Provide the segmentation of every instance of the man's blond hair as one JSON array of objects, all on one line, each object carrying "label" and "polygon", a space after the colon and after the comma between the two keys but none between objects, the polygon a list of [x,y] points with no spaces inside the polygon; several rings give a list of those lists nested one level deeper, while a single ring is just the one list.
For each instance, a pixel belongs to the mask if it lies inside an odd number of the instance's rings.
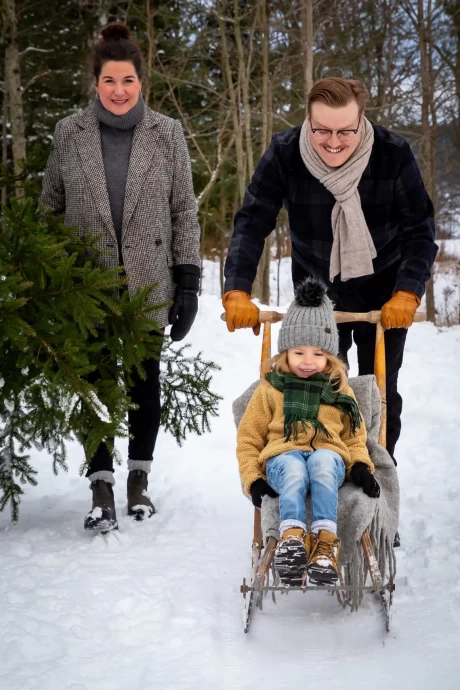
[{"label": "man's blond hair", "polygon": [[367,89],[360,81],[351,79],[346,79],[335,77],[321,79],[314,84],[308,96],[308,114],[311,115],[311,106],[315,103],[322,103],[334,108],[342,107],[347,105],[353,100],[357,103],[359,110],[359,115],[361,116],[369,100],[369,95]]}]

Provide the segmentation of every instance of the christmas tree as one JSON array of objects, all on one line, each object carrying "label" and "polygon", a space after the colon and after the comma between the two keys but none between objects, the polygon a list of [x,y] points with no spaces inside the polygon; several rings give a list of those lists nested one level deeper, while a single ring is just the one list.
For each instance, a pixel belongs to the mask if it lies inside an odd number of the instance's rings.
[{"label": "christmas tree", "polygon": [[[143,289],[129,299],[122,269],[106,269],[98,266],[95,239],[79,237],[75,230],[65,226],[62,218],[38,208],[34,197],[12,201],[3,211],[0,238],[0,511],[10,504],[13,520],[17,519],[23,483],[36,484],[36,471],[30,463],[30,448],[45,449],[51,454],[55,473],[60,468],[66,469],[66,441],[75,438],[82,444],[86,458],[90,459],[101,441],[116,436],[128,436],[127,412],[132,404],[129,397],[130,373],[135,367],[143,377],[142,360],[160,355],[155,331],[158,327],[152,317],[160,305],[153,306],[147,302],[153,286]],[[208,430],[210,417],[217,415],[219,397],[210,390],[211,372],[218,368],[214,363],[203,361],[201,355],[191,358],[185,356],[183,347],[175,351],[168,344],[164,354],[166,368],[161,377],[163,405],[162,422],[180,444],[188,432],[203,433]],[[97,379],[90,384],[86,378],[90,372],[97,372]]]}]

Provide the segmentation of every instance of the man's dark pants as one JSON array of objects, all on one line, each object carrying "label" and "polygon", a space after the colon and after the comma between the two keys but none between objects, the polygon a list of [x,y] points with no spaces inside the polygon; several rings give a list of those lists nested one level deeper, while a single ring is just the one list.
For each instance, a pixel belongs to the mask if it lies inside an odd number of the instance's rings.
[{"label": "man's dark pants", "polygon": [[[386,376],[387,418],[387,449],[394,460],[394,452],[396,443],[400,435],[401,425],[402,398],[397,389],[398,375],[403,359],[404,346],[407,333],[407,329],[392,329],[385,332]],[[345,360],[353,339],[357,347],[359,375],[374,374],[375,334],[376,330],[375,325],[364,323],[347,323],[338,325],[339,333],[339,343],[340,353]],[[352,311],[361,311],[361,309],[355,309]]]},{"label": "man's dark pants", "polygon": [[[399,264],[394,264],[381,273],[355,281],[336,284],[335,309],[341,311],[365,312],[380,309],[392,296],[397,279]],[[385,331],[387,417],[387,450],[394,459],[395,446],[401,433],[401,422],[402,400],[397,388],[399,370],[402,365],[407,329],[400,328]],[[339,323],[339,347],[341,356],[347,361],[347,354],[354,340],[357,347],[359,375],[374,374],[374,364],[376,328],[372,323]]]}]

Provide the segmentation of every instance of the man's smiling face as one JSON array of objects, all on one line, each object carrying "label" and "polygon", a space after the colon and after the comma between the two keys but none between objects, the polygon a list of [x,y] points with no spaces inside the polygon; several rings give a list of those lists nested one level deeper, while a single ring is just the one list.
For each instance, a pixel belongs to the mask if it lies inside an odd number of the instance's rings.
[{"label": "man's smiling face", "polygon": [[[358,146],[361,138],[362,117],[360,117],[358,104],[353,99],[346,106],[334,108],[320,102],[314,102],[311,107],[311,113],[307,116],[308,126],[308,135],[312,146],[326,164],[331,167],[338,167],[349,159]],[[350,131],[358,129],[356,134]],[[329,130],[329,132],[321,132],[321,130]]]}]

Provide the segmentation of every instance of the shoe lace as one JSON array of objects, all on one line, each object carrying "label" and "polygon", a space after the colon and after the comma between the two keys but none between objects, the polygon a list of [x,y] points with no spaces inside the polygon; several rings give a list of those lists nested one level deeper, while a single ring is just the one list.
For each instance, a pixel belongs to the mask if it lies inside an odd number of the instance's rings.
[{"label": "shoe lace", "polygon": [[327,542],[321,541],[318,538],[314,547],[314,557],[320,557],[322,556],[330,559],[335,562],[335,558],[333,548],[334,545]]}]

